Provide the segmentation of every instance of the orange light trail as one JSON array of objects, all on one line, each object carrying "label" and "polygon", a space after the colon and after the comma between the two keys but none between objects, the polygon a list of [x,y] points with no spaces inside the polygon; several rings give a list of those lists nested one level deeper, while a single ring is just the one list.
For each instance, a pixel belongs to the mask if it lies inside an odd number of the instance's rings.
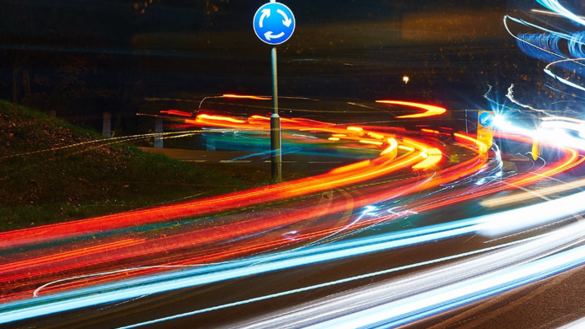
[{"label": "orange light trail", "polygon": [[[357,182],[362,180],[375,178],[403,168],[407,165],[413,165],[424,160],[420,154],[415,153],[410,157],[391,165],[387,164],[379,168],[373,168],[367,172],[360,170],[353,176],[343,177],[327,174],[299,180],[227,195],[173,205],[106,216],[14,231],[0,233],[0,248],[7,248],[34,242],[61,238],[137,225],[160,222],[175,219],[202,215],[212,212],[222,211],[285,198],[307,193],[312,193]],[[478,141],[464,135],[463,140],[472,140],[476,145]],[[416,144],[422,153],[426,150],[425,146]],[[411,145],[415,141],[407,140]]]},{"label": "orange light trail", "polygon": [[[380,200],[388,200],[398,196],[421,190],[447,182],[471,174],[485,164],[485,157],[478,156],[465,162],[443,170],[436,173],[441,179],[428,180],[423,184],[416,178],[391,183],[385,188],[376,190],[380,192],[365,193],[352,201],[352,207],[360,207],[378,202]],[[248,242],[237,240],[227,246],[208,248],[194,252],[190,258],[189,253],[180,253],[176,261],[172,261],[170,257],[166,263],[171,265],[192,264],[199,264],[220,261],[282,246],[292,244],[290,240],[282,238],[281,234],[276,233],[268,236],[271,240],[258,239]],[[242,236],[249,229],[258,225],[267,230],[271,227],[277,227],[284,224],[282,216],[257,219],[266,224],[259,225],[257,220],[247,221],[248,224],[236,223],[209,229],[206,234],[202,231],[172,237],[165,238],[171,243],[166,247],[158,250],[169,256],[169,250],[191,244],[210,246],[210,241],[219,241],[235,236]],[[339,223],[332,227],[317,227],[306,232],[295,236],[295,241],[300,242],[318,238],[339,232],[345,228],[345,224]],[[291,214],[286,221],[291,222],[305,220],[309,216],[344,211],[348,206],[348,201],[336,203],[325,211],[300,211],[295,215]],[[357,223],[352,223],[352,230],[399,218],[405,213],[399,213],[366,219]],[[53,293],[64,289],[103,282],[126,277],[129,273],[123,273],[105,277],[91,282],[78,282],[63,288],[59,287],[48,289],[47,293]],[[442,196],[438,196],[426,201],[426,210],[440,207]],[[163,269],[146,269],[133,273],[143,275],[157,272]],[[153,250],[153,248],[143,246],[136,249],[144,254],[146,250]],[[205,239],[201,239],[202,235],[207,235]],[[418,212],[423,210],[414,208]],[[243,232],[241,228],[247,228]],[[165,245],[158,242],[160,246]]]},{"label": "orange light trail", "polygon": [[330,171],[328,173],[335,174],[343,173],[357,169],[361,169],[370,166],[371,162],[370,160],[366,160],[364,161],[363,161],[344,166],[336,168]]},{"label": "orange light trail", "polygon": [[571,182],[549,187],[532,190],[529,192],[521,192],[515,193],[511,195],[507,195],[503,197],[492,198],[485,200],[481,201],[480,204],[485,207],[496,207],[513,203],[516,203],[532,199],[562,192],[570,191],[575,189],[585,187],[585,178],[577,181]]},{"label": "orange light trail", "polygon": [[378,133],[372,132],[368,132],[367,135],[373,138],[378,139],[384,139],[385,137],[385,135]]},{"label": "orange light trail", "polygon": [[399,149],[411,152],[414,151],[414,148],[402,145],[398,146],[398,148]]},{"label": "orange light trail", "polygon": [[[258,124],[265,124],[268,122],[270,122],[270,118],[268,117],[256,115],[253,115],[248,118],[248,122],[251,124],[256,124],[253,122],[257,120],[261,121],[256,123]],[[288,123],[300,123],[296,120],[294,119],[282,118],[281,116],[280,120],[281,122]]]},{"label": "orange light trail", "polygon": [[103,244],[91,247],[78,249],[70,251],[49,255],[50,256],[39,257],[23,261],[19,261],[11,263],[0,265],[0,274],[4,275],[7,272],[17,269],[21,269],[24,267],[28,267],[32,265],[36,266],[55,263],[61,261],[95,253],[106,250],[112,251],[114,249],[142,243],[145,239],[127,239],[109,243]]},{"label": "orange light trail", "polygon": [[[341,175],[328,173],[317,176],[226,195],[172,205],[75,221],[0,233],[0,248],[13,247],[39,241],[50,240],[133,226],[203,215],[208,213],[240,208],[256,204],[288,198],[338,187],[368,179],[373,179],[410,166],[423,160],[418,152],[391,164],[387,157],[382,157],[383,162],[365,170],[358,170],[352,174],[345,173]],[[194,121],[198,124],[205,124],[231,127],[235,124],[244,127],[248,127],[245,120],[240,120],[222,116],[199,114],[196,120],[185,119],[187,123]],[[283,122],[283,128],[288,129],[310,126],[306,121],[291,120]],[[335,128],[323,123],[311,130],[339,133],[348,131],[342,128]],[[348,130],[362,133],[363,128],[357,127]],[[427,149],[423,144],[422,148]]]},{"label": "orange light trail", "polygon": [[225,98],[242,99],[263,100],[272,100],[272,98],[271,97],[267,97],[250,95],[244,95],[228,94],[224,94],[221,96]]},{"label": "orange light trail", "polygon": [[379,154],[383,155],[390,154],[391,157],[393,158],[397,156],[398,145],[397,141],[393,138],[389,138],[387,141],[389,145],[389,146]]},{"label": "orange light trail", "polygon": [[436,148],[432,148],[430,149],[429,149],[425,152],[427,156],[424,161],[421,162],[413,166],[413,170],[425,170],[430,168],[434,166],[442,159],[442,155],[441,151]]},{"label": "orange light trail", "polygon": [[360,143],[374,145],[380,146],[383,145],[383,142],[367,140],[359,140]]},{"label": "orange light trail", "polygon": [[462,134],[456,133],[454,133],[454,136],[460,138],[470,141],[476,145],[477,146],[480,153],[480,154],[484,154],[487,153],[488,149],[487,145],[484,143],[476,139]]},{"label": "orange light trail", "polygon": [[[319,207],[310,211],[300,210],[284,215],[271,216],[204,229],[150,241],[145,241],[143,245],[130,247],[115,253],[108,253],[99,259],[103,262],[136,257],[140,255],[153,255],[158,253],[167,254],[171,251],[194,246],[209,246],[219,242],[250,235],[254,232],[269,231],[274,228],[305,220],[312,217],[343,211],[348,208],[348,203],[345,201],[334,205],[324,210]],[[233,248],[222,247],[215,253],[201,251],[199,256],[187,260],[184,254],[180,255],[181,261],[172,264],[189,264],[216,261],[241,255],[245,253],[260,251],[272,247],[289,243],[286,239],[282,240],[279,236],[272,234],[272,239],[277,238],[281,240],[255,243],[243,249],[239,240],[235,240]],[[393,187],[382,189],[382,193],[374,193],[358,198],[352,202],[352,207],[361,207],[382,200],[386,200],[422,189],[432,185],[433,180],[423,186],[417,178],[412,178],[406,186],[401,182],[392,183]],[[317,238],[326,234],[334,233],[340,227],[330,227],[332,228],[321,229],[301,235],[299,239]],[[97,258],[90,261],[73,263],[68,266],[52,268],[56,271],[64,271],[97,263]],[[386,216],[374,221],[366,220],[358,224],[354,228],[363,227],[374,223],[397,218],[397,216]],[[460,177],[460,173],[451,172],[449,180]],[[437,184],[446,180],[436,180]],[[125,275],[117,275],[121,278]]]},{"label": "orange light trail", "polygon": [[196,121],[198,123],[208,123],[208,120],[216,121],[220,121],[234,123],[246,123],[246,120],[242,120],[236,119],[230,117],[211,115],[201,114],[197,116]]},{"label": "orange light trail", "polygon": [[442,114],[446,112],[445,108],[433,105],[420,103],[402,101],[386,100],[376,100],[377,103],[406,106],[419,108],[427,111],[423,113],[414,114],[410,115],[397,116],[396,118],[420,118],[424,117],[437,116]]},{"label": "orange light trail", "polygon": [[[497,181],[495,185],[479,187],[472,193],[460,195],[454,192],[448,193],[441,198],[443,199],[434,203],[424,202],[420,202],[420,205],[412,204],[412,211],[420,212],[474,199],[507,190],[513,189],[534,183],[546,177],[550,177],[575,167],[581,165],[585,162],[585,158],[578,159],[578,151],[568,148],[560,148],[550,144],[545,145],[554,149],[558,149],[565,152],[565,157],[560,161],[558,161],[551,165],[546,166],[534,172],[522,174],[507,180],[506,182]],[[501,132],[497,132],[497,137],[511,139],[527,143],[532,143],[531,139],[525,137]],[[465,136],[472,140],[473,138]]]}]

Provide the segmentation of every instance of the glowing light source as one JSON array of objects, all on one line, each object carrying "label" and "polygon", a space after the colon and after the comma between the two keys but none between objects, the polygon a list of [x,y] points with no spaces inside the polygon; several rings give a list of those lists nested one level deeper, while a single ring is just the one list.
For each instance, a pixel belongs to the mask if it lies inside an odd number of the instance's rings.
[{"label": "glowing light source", "polygon": [[494,124],[499,127],[503,126],[507,124],[505,117],[501,115],[497,115],[497,113],[494,117]]}]

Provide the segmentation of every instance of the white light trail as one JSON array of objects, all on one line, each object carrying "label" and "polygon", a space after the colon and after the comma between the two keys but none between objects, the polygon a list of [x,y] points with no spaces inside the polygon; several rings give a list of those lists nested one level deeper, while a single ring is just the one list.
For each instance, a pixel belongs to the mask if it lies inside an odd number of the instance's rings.
[{"label": "white light trail", "polygon": [[[273,255],[261,256],[227,263],[212,265],[176,272],[165,273],[150,277],[133,279],[79,290],[0,305],[0,323],[6,323],[44,315],[133,298],[140,296],[228,280],[306,265],[329,261],[435,241],[473,233],[495,234],[546,221],[570,216],[574,213],[585,210],[585,204],[579,201],[585,197],[585,192],[559,199],[547,210],[547,204],[539,204],[507,212],[490,215],[449,223],[414,229],[402,232],[376,236],[286,252]],[[516,223],[518,219],[530,215],[539,216],[533,220],[526,220]]]},{"label": "white light trail", "polygon": [[584,263],[585,259],[585,247],[579,247],[574,249],[525,264],[513,267],[508,269],[450,285],[428,292],[415,295],[407,298],[343,316],[324,322],[318,323],[306,328],[360,328],[372,326],[398,326],[420,318],[456,307],[536,280]]},{"label": "white light trail", "polygon": [[[563,79],[558,76],[551,71],[547,68],[546,68],[544,69],[543,69],[546,74],[552,77],[558,81],[566,85],[580,90],[585,91],[585,88],[570,81],[565,79]],[[580,59],[578,60],[582,60],[584,59]]]},{"label": "white light trail", "polygon": [[[545,277],[578,265],[585,263],[585,246],[567,249],[582,242],[585,231],[585,223],[578,222],[533,240],[490,253],[393,280],[389,280],[317,300],[238,324],[231,325],[232,328],[272,328],[276,327],[297,328],[349,328],[382,326],[393,327],[444,311]],[[566,251],[555,254],[564,248]]]},{"label": "white light trail", "polygon": [[528,129],[514,125],[501,116],[497,115],[494,121],[496,127],[502,131],[522,135],[533,139],[537,138],[540,141],[546,142],[556,146],[572,148],[585,151],[585,140],[573,137],[561,131],[548,131],[540,129],[536,130]]},{"label": "white light trail", "polygon": [[455,255],[418,263],[366,274],[343,279],[301,288],[282,292],[250,299],[203,309],[193,311],[172,316],[144,322],[118,328],[119,329],[129,329],[172,320],[180,318],[241,305],[289,295],[327,287],[354,281],[360,280],[413,268],[429,265],[451,260],[462,258],[499,249],[524,242],[535,238],[530,238],[519,241],[515,241],[510,243],[491,247]]},{"label": "white light trail", "polygon": [[472,220],[465,220],[456,222],[415,229],[407,231],[359,239],[322,246],[319,246],[271,255],[262,256],[225,263],[199,267],[182,271],[165,273],[149,277],[132,279],[83,289],[0,305],[0,324],[86,307],[119,301],[146,295],[217,282],[295,267],[346,258],[354,256],[450,238],[474,232],[479,222]]},{"label": "white light trail", "polygon": [[538,2],[544,6],[552,11],[569,19],[579,24],[584,25],[585,25],[585,20],[579,16],[576,15],[567,9],[563,6],[557,1],[553,0],[537,0],[537,2]]},{"label": "white light trail", "polygon": [[524,201],[536,198],[544,198],[549,195],[569,191],[580,188],[585,187],[585,178],[580,180],[568,183],[561,183],[560,185],[543,188],[535,190],[529,190],[525,188],[526,192],[521,192],[508,195],[500,197],[489,198],[484,200],[480,202],[480,205],[487,207],[496,207]]}]

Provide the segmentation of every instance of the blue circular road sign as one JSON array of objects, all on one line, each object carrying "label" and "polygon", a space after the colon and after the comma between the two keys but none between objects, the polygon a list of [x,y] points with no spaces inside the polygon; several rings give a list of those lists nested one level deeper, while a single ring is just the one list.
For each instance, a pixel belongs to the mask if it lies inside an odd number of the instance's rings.
[{"label": "blue circular road sign", "polygon": [[483,112],[479,117],[479,121],[480,125],[487,127],[491,126],[494,120],[494,117],[491,113],[487,112]]},{"label": "blue circular road sign", "polygon": [[276,2],[272,2],[263,5],[259,8],[254,17],[253,23],[254,31],[260,40],[270,45],[278,45],[287,41],[292,35],[296,25],[294,16],[291,10],[283,4]]}]

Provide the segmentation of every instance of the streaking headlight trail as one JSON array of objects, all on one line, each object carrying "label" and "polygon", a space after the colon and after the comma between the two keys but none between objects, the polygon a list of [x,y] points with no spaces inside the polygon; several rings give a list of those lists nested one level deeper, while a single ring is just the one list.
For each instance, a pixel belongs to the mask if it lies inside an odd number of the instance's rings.
[{"label": "streaking headlight trail", "polygon": [[377,100],[376,102],[378,103],[394,105],[398,105],[411,107],[418,108],[425,110],[426,112],[421,113],[417,114],[397,116],[396,118],[419,118],[433,116],[437,116],[442,114],[446,112],[445,108],[434,105],[419,103],[403,101],[389,100]]},{"label": "streaking headlight trail", "polygon": [[560,4],[559,1],[551,0],[537,0],[537,2],[554,12],[555,12],[573,21],[578,24],[585,25],[585,20],[581,17],[575,14]]},{"label": "streaking headlight trail", "polygon": [[[571,196],[555,200],[554,209],[565,209],[554,213],[542,211],[548,204],[540,204],[502,213],[441,225],[398,233],[317,247],[313,247],[308,249],[215,265],[204,266],[177,273],[169,273],[141,279],[137,279],[48,296],[35,299],[4,304],[0,308],[0,323],[10,322],[44,314],[48,314],[136,297],[138,296],[226,280],[293,267],[380,251],[449,238],[465,234],[484,232],[488,234],[505,229],[519,229],[509,218],[517,218],[521,212],[528,212],[532,215],[541,213],[540,218],[549,221],[569,216],[575,213],[585,211],[585,205],[576,201],[585,197],[585,191]],[[523,246],[522,250],[528,250],[536,255],[554,247],[570,243],[581,236],[585,224],[579,223],[580,226],[565,228],[554,234],[529,243],[532,246]],[[580,254],[578,258],[570,257],[571,263],[563,263],[559,266],[574,266],[575,262],[582,262],[584,256]],[[504,256],[502,261],[518,261],[517,257]],[[496,263],[489,261],[490,267],[497,267]],[[534,248],[533,244],[537,244],[540,248]],[[559,269],[553,266],[554,271]],[[99,291],[99,295],[94,294]]]},{"label": "streaking headlight trail", "polygon": [[[328,145],[345,144],[378,152],[376,157],[339,167],[317,176],[206,199],[66,223],[2,233],[0,247],[9,254],[8,261],[0,266],[0,287],[8,287],[14,282],[21,283],[11,295],[4,296],[4,304],[0,304],[0,324],[186,288],[216,283],[401,248],[405,248],[470,235],[495,236],[564,219],[582,210],[575,201],[581,194],[556,200],[552,207],[567,210],[553,213],[542,204],[486,216],[410,229],[341,241],[356,232],[398,219],[499,192],[524,186],[567,170],[582,163],[577,151],[544,138],[542,146],[558,150],[559,158],[530,173],[502,177],[499,157],[489,158],[490,151],[485,144],[468,135],[429,129],[408,132],[390,127],[346,126],[306,119],[283,119],[283,129],[298,132]],[[267,131],[267,117],[255,116],[244,119],[200,113],[192,119],[180,114],[185,124],[195,127],[213,127],[247,131]],[[505,248],[495,246],[378,272],[385,273]],[[241,211],[252,207],[286,199],[294,201],[290,205],[254,212]],[[444,162],[447,147],[466,152],[466,159],[453,163]],[[531,144],[530,134],[521,129],[524,137],[503,132],[499,137]],[[319,194],[339,188],[356,190],[351,199],[346,192],[319,198]],[[516,221],[525,214],[534,214],[536,220],[529,222]],[[317,289],[336,281],[298,289]],[[27,247],[28,253],[12,252]],[[572,202],[576,206],[566,207],[564,202]],[[449,146],[438,138],[448,138]],[[506,257],[506,263],[519,258]],[[338,281],[358,280],[360,276]],[[127,270],[119,269],[122,261]],[[270,298],[259,296],[253,300]],[[476,184],[478,177],[484,183]],[[36,298],[27,299],[33,293]],[[499,125],[508,125],[505,120]]]}]

